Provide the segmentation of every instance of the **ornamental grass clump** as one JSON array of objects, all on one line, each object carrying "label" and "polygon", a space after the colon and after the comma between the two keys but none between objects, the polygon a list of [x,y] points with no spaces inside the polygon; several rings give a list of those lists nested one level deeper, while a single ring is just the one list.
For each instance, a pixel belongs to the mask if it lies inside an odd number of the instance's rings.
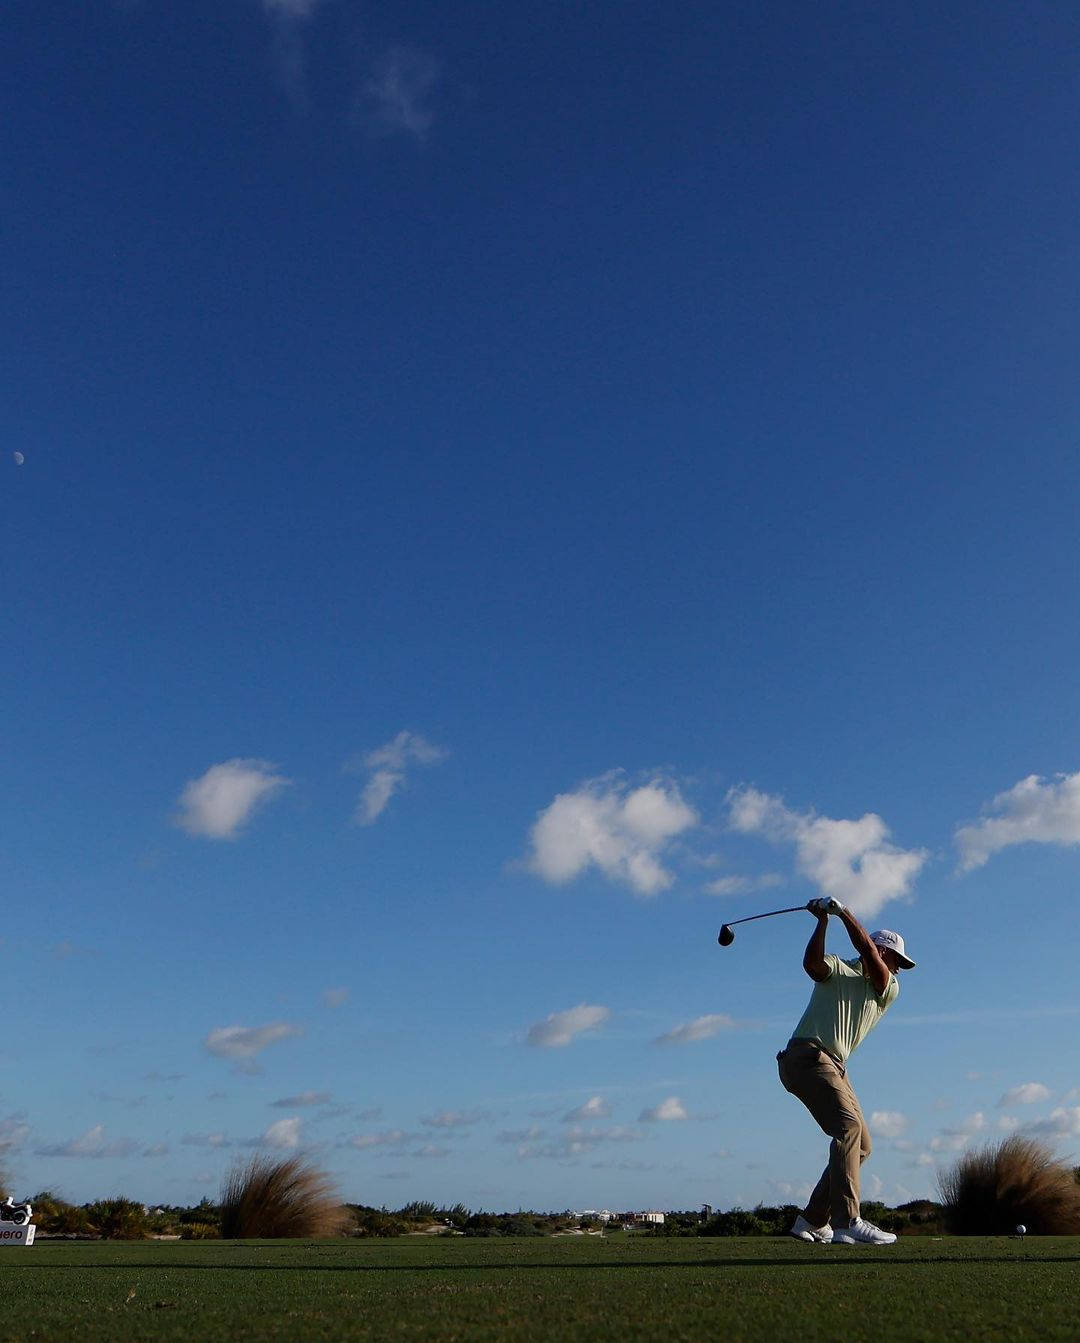
[{"label": "ornamental grass clump", "polygon": [[1055,1158],[1044,1144],[1014,1135],[997,1145],[963,1154],[951,1169],[938,1177],[947,1231],[959,1235],[1009,1235],[1022,1225],[1033,1235],[1080,1235],[1080,1187],[1071,1168]]},{"label": "ornamental grass clump", "polygon": [[229,1173],[223,1185],[220,1212],[222,1238],[323,1238],[343,1235],[351,1226],[352,1217],[336,1195],[329,1177],[297,1157],[282,1159],[261,1155]]}]

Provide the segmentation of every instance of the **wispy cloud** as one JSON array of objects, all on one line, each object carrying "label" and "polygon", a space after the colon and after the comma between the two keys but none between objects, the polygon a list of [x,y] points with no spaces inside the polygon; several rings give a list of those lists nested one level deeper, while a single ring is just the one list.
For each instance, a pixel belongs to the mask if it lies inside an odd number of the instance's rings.
[{"label": "wispy cloud", "polygon": [[676,783],[661,778],[632,789],[616,773],[585,782],[576,791],[559,795],[540,813],[530,833],[529,869],[551,884],[563,884],[572,880],[594,865],[610,879],[628,885],[638,896],[653,896],[670,887],[675,879],[660,861],[670,841],[698,823],[697,813],[683,800]]},{"label": "wispy cloud", "polygon": [[305,29],[321,5],[323,0],[262,0],[262,7],[270,22],[272,33],[272,59],[276,77],[293,106],[299,110],[306,109],[308,97],[307,55]]},{"label": "wispy cloud", "polygon": [[782,875],[770,872],[755,876],[739,875],[727,875],[707,883],[704,889],[708,894],[724,897],[746,894],[772,889],[785,883]]},{"label": "wispy cloud", "polygon": [[301,1139],[302,1121],[299,1117],[293,1116],[279,1120],[269,1126],[258,1141],[260,1146],[268,1147],[275,1150],[294,1150],[299,1147]]},{"label": "wispy cloud", "polygon": [[400,1149],[415,1139],[415,1135],[411,1135],[404,1130],[394,1129],[371,1133],[357,1134],[345,1140],[347,1146],[362,1151],[381,1148]]},{"label": "wispy cloud", "polygon": [[776,844],[794,844],[798,870],[825,894],[841,901],[862,917],[872,916],[891,900],[906,897],[929,855],[925,850],[903,850],[890,841],[890,831],[881,817],[869,812],[857,820],[837,820],[788,808],[781,798],[765,794],[750,786],[740,786],[728,794],[731,827],[743,834],[756,834]]},{"label": "wispy cloud", "polygon": [[643,1109],[638,1121],[648,1123],[680,1120],[684,1120],[689,1117],[684,1105],[679,1097],[672,1096],[667,1098],[654,1107]]},{"label": "wispy cloud", "polygon": [[366,826],[373,824],[384,812],[392,797],[405,786],[409,768],[413,766],[431,766],[443,762],[449,754],[446,750],[429,742],[420,734],[409,731],[403,731],[385,745],[365,754],[358,763],[350,762],[348,768],[352,770],[360,769],[369,772],[369,778],[361,794],[354,817],[355,823]]},{"label": "wispy cloud", "polygon": [[420,141],[425,139],[435,120],[435,100],[441,78],[441,64],[428,53],[411,47],[397,46],[383,53],[372,65],[362,85],[361,104],[365,121],[372,134],[383,136],[403,134]]},{"label": "wispy cloud", "polygon": [[107,1139],[105,1125],[98,1124],[78,1137],[55,1144],[36,1148],[36,1155],[53,1158],[84,1158],[98,1159],[130,1157],[137,1152],[139,1144],[129,1138]]},{"label": "wispy cloud", "polygon": [[581,1004],[573,1008],[551,1014],[542,1021],[530,1026],[526,1039],[530,1045],[545,1048],[566,1047],[581,1033],[602,1025],[610,1016],[610,1009],[604,1006]]},{"label": "wispy cloud", "polygon": [[272,16],[289,19],[302,19],[310,17],[320,5],[321,0],[262,0],[263,9]]},{"label": "wispy cloud", "polygon": [[233,1061],[241,1072],[257,1072],[258,1068],[255,1061],[258,1054],[276,1042],[304,1034],[300,1027],[288,1023],[278,1022],[259,1027],[248,1027],[234,1025],[216,1028],[210,1032],[204,1041],[204,1047],[214,1056]]},{"label": "wispy cloud", "polygon": [[737,1024],[734,1018],[726,1014],[706,1014],[675,1028],[655,1038],[653,1043],[662,1045],[671,1044],[686,1044],[710,1038],[724,1031],[735,1028]]},{"label": "wispy cloud", "polygon": [[286,1097],[270,1102],[271,1107],[289,1109],[313,1107],[327,1104],[332,1100],[331,1092],[310,1090],[292,1096]]},{"label": "wispy cloud", "polygon": [[1024,1132],[1045,1137],[1058,1138],[1080,1138],[1080,1106],[1069,1107],[1063,1106],[1053,1109],[1048,1117],[1039,1121],[1035,1121],[1024,1126]]},{"label": "wispy cloud", "polygon": [[182,1145],[219,1150],[229,1150],[233,1145],[232,1140],[222,1131],[202,1133],[204,1132],[185,1133],[180,1140]]},{"label": "wispy cloud", "polygon": [[345,987],[335,987],[324,990],[322,996],[323,1003],[328,1007],[336,1009],[344,1005],[349,997],[349,989]]},{"label": "wispy cloud", "polygon": [[999,1107],[1003,1107],[1016,1104],[1031,1104],[1040,1103],[1050,1099],[1052,1093],[1048,1087],[1041,1083],[1033,1081],[1018,1085],[1010,1089],[1003,1094],[997,1103]]},{"label": "wispy cloud", "polygon": [[479,1110],[467,1111],[447,1110],[420,1119],[420,1123],[425,1126],[443,1130],[466,1128],[486,1120],[490,1117],[487,1111]]},{"label": "wispy cloud", "polygon": [[235,758],[212,766],[200,777],[187,783],[180,796],[177,823],[190,834],[218,840],[233,839],[258,808],[264,805],[288,785],[289,780],[276,772],[277,767],[263,760],[247,758]]},{"label": "wispy cloud", "polygon": [[521,1160],[544,1159],[560,1161],[570,1161],[593,1152],[599,1147],[608,1144],[622,1144],[641,1140],[644,1135],[638,1130],[624,1126],[602,1128],[591,1126],[574,1126],[553,1138],[549,1138],[541,1131],[533,1130],[517,1145],[516,1154]]},{"label": "wispy cloud", "polygon": [[15,1114],[0,1120],[0,1155],[5,1155],[17,1151],[24,1143],[30,1132],[30,1128],[22,1114]]},{"label": "wispy cloud", "polygon": [[994,854],[1014,845],[1029,843],[1056,844],[1066,846],[1080,845],[1080,772],[1069,775],[1060,774],[1052,781],[1045,781],[1037,775],[1030,775],[996,797],[985,807],[983,820],[957,828],[954,838],[960,857],[960,870],[969,871],[982,867]]},{"label": "wispy cloud", "polygon": [[978,1111],[962,1121],[959,1125],[945,1128],[931,1140],[929,1145],[932,1152],[946,1152],[959,1151],[966,1147],[971,1138],[988,1127],[988,1121],[983,1111]]},{"label": "wispy cloud", "polygon": [[610,1105],[603,1097],[594,1096],[565,1115],[564,1122],[574,1123],[601,1118],[610,1117],[611,1113]]},{"label": "wispy cloud", "polygon": [[909,1117],[901,1112],[893,1111],[873,1111],[870,1116],[869,1127],[874,1135],[889,1139],[900,1138],[909,1129],[911,1121]]}]

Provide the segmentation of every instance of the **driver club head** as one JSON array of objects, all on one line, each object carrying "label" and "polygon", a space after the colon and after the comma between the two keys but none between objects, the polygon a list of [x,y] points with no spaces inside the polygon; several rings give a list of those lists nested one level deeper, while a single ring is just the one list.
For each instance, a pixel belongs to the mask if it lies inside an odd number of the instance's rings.
[{"label": "driver club head", "polygon": [[719,944],[723,946],[728,946],[734,941],[735,935],[733,929],[726,924],[721,927],[718,937]]}]

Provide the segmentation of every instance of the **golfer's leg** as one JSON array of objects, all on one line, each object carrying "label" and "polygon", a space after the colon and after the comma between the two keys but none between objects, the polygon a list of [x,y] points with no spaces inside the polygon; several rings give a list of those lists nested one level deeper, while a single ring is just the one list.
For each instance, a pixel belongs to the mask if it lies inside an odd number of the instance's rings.
[{"label": "golfer's leg", "polygon": [[812,1194],[804,1216],[815,1225],[822,1225],[831,1218],[835,1225],[844,1226],[859,1216],[859,1169],[863,1135],[866,1127],[854,1093],[844,1074],[828,1056],[819,1051],[790,1051],[780,1058],[782,1084],[806,1106],[822,1130],[831,1138],[829,1164]]},{"label": "golfer's leg", "polygon": [[810,1196],[802,1215],[812,1226],[819,1227],[827,1225],[831,1219],[831,1169],[827,1166]]},{"label": "golfer's leg", "polygon": [[837,1223],[843,1225],[860,1216],[861,1184],[861,1164],[869,1155],[872,1147],[870,1135],[857,1098],[847,1076],[837,1071],[837,1088],[839,1132],[835,1134],[830,1149],[830,1169],[833,1191],[833,1218],[845,1217],[846,1221]]}]

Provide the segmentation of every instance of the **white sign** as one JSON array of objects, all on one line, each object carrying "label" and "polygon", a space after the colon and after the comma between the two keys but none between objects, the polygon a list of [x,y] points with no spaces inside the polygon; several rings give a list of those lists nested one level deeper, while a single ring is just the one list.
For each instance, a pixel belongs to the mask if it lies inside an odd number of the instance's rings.
[{"label": "white sign", "polygon": [[0,1246],[11,1245],[19,1245],[28,1246],[34,1244],[36,1225],[32,1223],[20,1226],[0,1220]]}]

